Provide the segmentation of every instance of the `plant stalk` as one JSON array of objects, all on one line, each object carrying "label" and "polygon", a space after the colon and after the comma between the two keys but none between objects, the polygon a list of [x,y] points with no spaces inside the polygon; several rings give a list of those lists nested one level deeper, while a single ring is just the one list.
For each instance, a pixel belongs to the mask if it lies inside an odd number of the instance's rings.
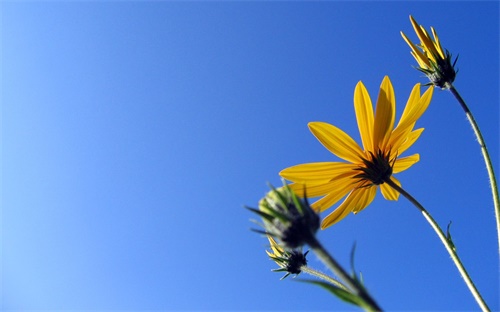
[{"label": "plant stalk", "polygon": [[314,235],[308,239],[307,243],[316,255],[320,258],[322,262],[330,268],[345,284],[348,287],[358,296],[364,300],[369,307],[371,311],[382,311],[382,310],[375,301],[368,293],[362,285],[350,276],[326,250],[317,239]]},{"label": "plant stalk", "polygon": [[451,83],[449,83],[444,87],[450,90],[461,106],[465,113],[473,129],[474,133],[481,148],[481,150],[486,166],[490,182],[490,185],[492,193],[495,212],[496,221],[499,252],[500,254],[500,202],[497,183],[494,172],[492,163],[486,145],[479,127],[472,114],[462,97]]},{"label": "plant stalk", "polygon": [[456,252],[455,248],[451,240],[445,235],[441,229],[438,224],[421,204],[413,197],[402,188],[394,182],[389,178],[384,182],[386,183],[405,197],[420,210],[423,215],[428,222],[434,230],[447,250],[456,266],[469,289],[472,294],[480,307],[482,311],[491,311],[487,305],[474,284]]},{"label": "plant stalk", "polygon": [[328,275],[316,270],[311,268],[306,265],[304,265],[299,269],[303,272],[325,281],[335,286],[345,290],[349,289],[343,284],[334,278]]}]

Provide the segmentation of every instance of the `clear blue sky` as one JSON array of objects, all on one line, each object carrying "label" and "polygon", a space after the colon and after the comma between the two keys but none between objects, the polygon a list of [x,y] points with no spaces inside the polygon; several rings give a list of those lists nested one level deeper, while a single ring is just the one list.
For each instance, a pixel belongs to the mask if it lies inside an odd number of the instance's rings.
[{"label": "clear blue sky", "polygon": [[[265,256],[266,239],[250,231],[252,214],[242,205],[255,206],[268,189],[266,183],[280,184],[279,170],[304,162],[337,161],[306,128],[309,121],[325,121],[340,127],[360,142],[353,107],[354,86],[362,79],[375,102],[381,80],[388,74],[396,91],[398,118],[414,84],[428,80],[411,67],[416,64],[398,31],[402,30],[417,41],[408,17],[411,13],[420,24],[436,27],[444,46],[459,57],[456,86],[468,103],[482,130],[499,176],[499,2],[255,2],[71,1],[33,2],[3,1],[1,7],[2,188],[1,227],[1,307],[5,310],[149,310],[355,310],[322,290],[269,271],[277,266]],[[436,90],[431,105],[416,126],[426,128],[418,142],[406,154],[420,153],[421,162],[397,176],[403,186],[427,208],[444,229],[452,220],[452,234],[463,261],[491,309],[499,310],[499,263],[492,201],[484,163],[476,140],[463,112],[449,92]],[[375,299],[386,310],[474,310],[478,308],[441,243],[415,207],[402,197],[398,202],[387,202],[379,193],[373,203],[359,215],[350,215],[339,224],[319,233],[319,238],[343,265],[348,266],[351,247],[357,243],[356,264]],[[323,270],[323,266],[311,253],[309,265]]]}]

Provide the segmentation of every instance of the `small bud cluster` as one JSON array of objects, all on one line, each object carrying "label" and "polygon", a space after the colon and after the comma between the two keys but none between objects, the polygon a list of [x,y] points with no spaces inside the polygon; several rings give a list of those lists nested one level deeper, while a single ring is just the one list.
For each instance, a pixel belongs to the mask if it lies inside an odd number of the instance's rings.
[{"label": "small bud cluster", "polygon": [[270,236],[268,237],[270,244],[271,252],[266,250],[266,252],[271,259],[281,268],[272,270],[278,272],[287,272],[281,279],[287,278],[290,274],[295,274],[297,275],[301,273],[303,267],[307,265],[306,256],[308,252],[304,253],[302,252],[302,248],[298,248],[289,250],[286,250],[282,247]]}]

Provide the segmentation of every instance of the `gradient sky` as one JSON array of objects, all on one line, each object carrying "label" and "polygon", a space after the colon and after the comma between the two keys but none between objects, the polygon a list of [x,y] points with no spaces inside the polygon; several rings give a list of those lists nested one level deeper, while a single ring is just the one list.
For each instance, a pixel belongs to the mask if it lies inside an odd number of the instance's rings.
[{"label": "gradient sky", "polygon": [[[309,121],[324,121],[338,126],[360,142],[353,107],[353,94],[356,83],[363,80],[374,102],[383,77],[388,74],[395,88],[398,119],[413,85],[426,82],[398,31],[402,30],[416,41],[408,16],[412,14],[420,24],[435,27],[444,46],[459,57],[456,87],[467,101],[482,131],[499,176],[499,2],[347,2],[325,1],[312,2],[92,1],[1,1],[1,98],[2,106],[1,309],[10,310],[357,310],[320,289],[270,271],[277,266],[265,256],[266,239],[250,231],[252,215],[243,205],[255,206],[268,189],[267,183],[280,185],[279,170],[298,163],[339,160],[319,143],[306,127]],[[419,153],[422,161],[397,176],[405,189],[417,198],[444,228],[449,224],[460,257],[491,309],[499,310],[499,261],[493,207],[486,170],[479,147],[461,108],[449,92],[436,90],[430,107],[416,125],[426,129],[418,141],[405,155]],[[347,269],[351,247],[357,245],[355,262],[373,296],[385,310],[477,310],[477,306],[437,236],[414,206],[402,197],[396,202],[385,201],[380,193],[367,209],[318,234],[321,241]],[[310,253],[308,264],[323,271],[325,267]]]}]

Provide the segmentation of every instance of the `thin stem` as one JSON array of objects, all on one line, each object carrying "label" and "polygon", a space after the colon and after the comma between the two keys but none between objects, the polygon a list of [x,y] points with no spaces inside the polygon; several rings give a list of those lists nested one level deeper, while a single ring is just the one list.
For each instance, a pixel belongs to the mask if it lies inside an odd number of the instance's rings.
[{"label": "thin stem", "polygon": [[326,265],[353,291],[356,295],[363,299],[368,306],[371,311],[382,311],[382,310],[375,301],[361,285],[348,274],[326,250],[316,238],[313,234],[308,240],[307,243],[313,251],[321,260]]},{"label": "thin stem", "polygon": [[450,255],[460,273],[469,289],[472,294],[480,307],[482,311],[490,311],[487,305],[478,291],[462,263],[459,257],[451,240],[445,235],[441,229],[438,224],[421,204],[401,187],[395,183],[389,178],[384,182],[386,183],[405,197],[421,211],[425,218],[434,230]]},{"label": "thin stem", "polygon": [[335,286],[345,290],[348,290],[346,286],[337,280],[330,276],[326,274],[311,268],[305,265],[299,269],[303,272],[309,274],[325,281]]},{"label": "thin stem", "polygon": [[481,133],[480,129],[468,107],[463,99],[453,85],[450,83],[445,86],[445,87],[450,90],[460,104],[466,115],[471,125],[476,136],[478,142],[480,146],[487,169],[489,177],[490,183],[493,199],[495,211],[499,249],[500,254],[500,201],[499,197],[498,188],[495,176],[492,163],[484,140]]}]

